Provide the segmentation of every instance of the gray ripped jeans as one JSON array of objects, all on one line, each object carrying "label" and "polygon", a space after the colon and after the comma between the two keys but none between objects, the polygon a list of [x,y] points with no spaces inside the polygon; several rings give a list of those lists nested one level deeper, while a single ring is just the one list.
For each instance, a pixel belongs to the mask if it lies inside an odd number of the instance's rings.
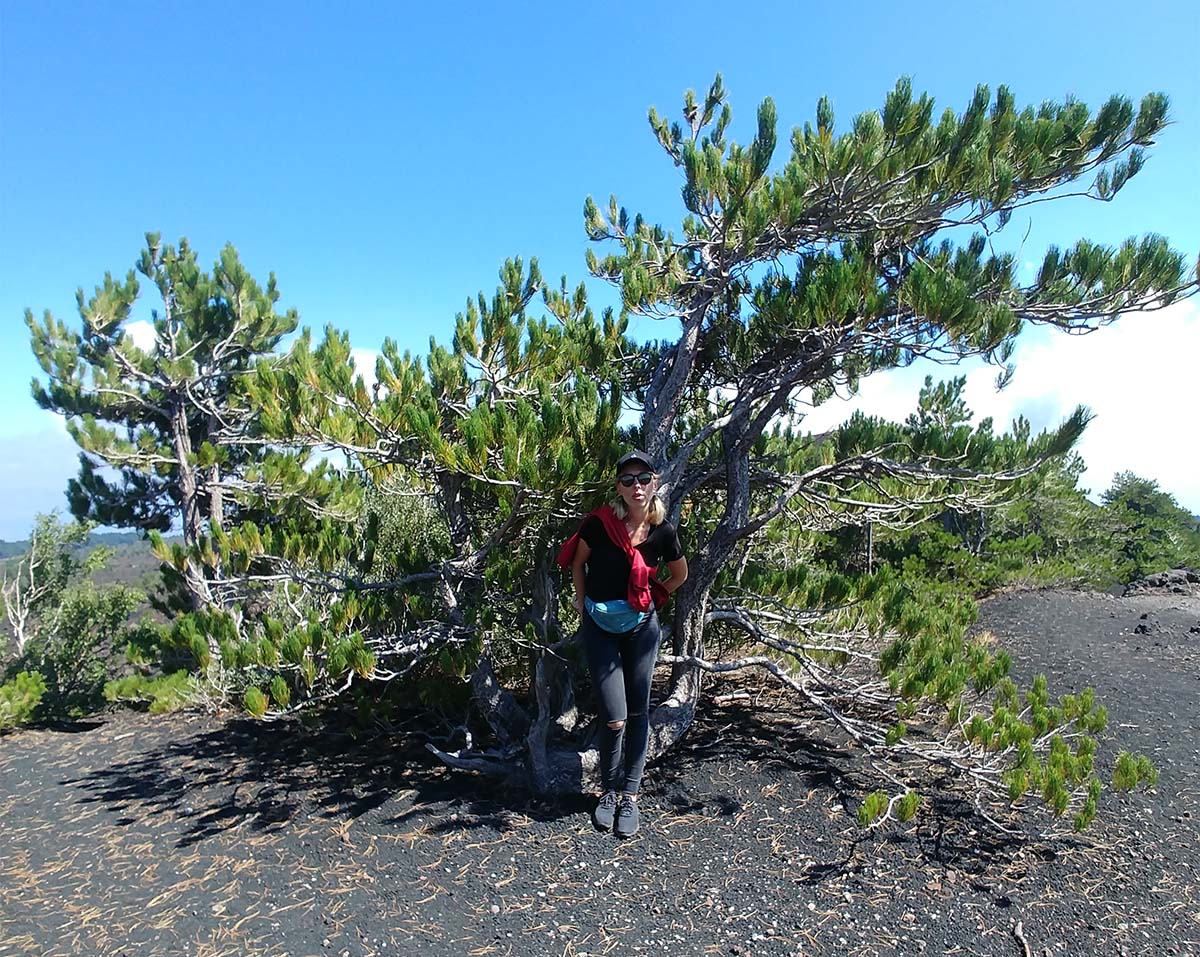
[{"label": "gray ripped jeans", "polygon": [[[648,715],[651,683],[661,637],[658,615],[652,611],[647,620],[628,632],[617,634],[602,630],[585,611],[580,631],[580,636],[599,701],[604,726],[602,730],[600,764],[604,789],[630,794],[637,794],[646,761],[648,741]],[[608,724],[623,721],[624,725],[615,731]]]}]

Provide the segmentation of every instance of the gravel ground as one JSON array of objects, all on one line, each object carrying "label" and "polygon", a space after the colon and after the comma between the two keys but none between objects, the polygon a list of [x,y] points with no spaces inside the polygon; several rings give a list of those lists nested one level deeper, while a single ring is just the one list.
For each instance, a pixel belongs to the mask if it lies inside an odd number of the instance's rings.
[{"label": "gravel ground", "polygon": [[782,707],[753,710],[741,702],[710,709],[682,747],[649,771],[642,802],[643,833],[623,843],[592,830],[586,801],[538,802],[431,764],[412,740],[367,741],[195,717],[151,718],[127,713],[74,731],[31,731],[0,738],[0,955],[270,955],[427,955],[856,954],[1066,955],[1071,954],[1200,954],[1200,833],[1200,597],[1153,592],[1124,598],[1053,590],[1008,594],[985,603],[980,620],[1014,656],[1020,678],[1044,671],[1059,694],[1093,684],[1111,712],[1103,755],[1128,747],[1151,755],[1162,775],[1155,791],[1126,797],[1108,794],[1087,841],[1008,843],[997,840],[953,800],[940,800],[913,825],[863,834],[853,813],[870,784],[847,753],[819,743],[812,723]]}]

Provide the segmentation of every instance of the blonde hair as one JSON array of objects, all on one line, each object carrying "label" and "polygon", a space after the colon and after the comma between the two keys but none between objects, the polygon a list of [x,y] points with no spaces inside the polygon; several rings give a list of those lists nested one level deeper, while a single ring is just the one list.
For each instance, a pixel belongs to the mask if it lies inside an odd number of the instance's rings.
[{"label": "blonde hair", "polygon": [[[660,525],[666,518],[666,508],[662,500],[656,494],[651,497],[648,507],[648,520],[651,525]],[[618,495],[612,507],[618,518],[624,520],[628,514],[628,510],[625,501]]]}]

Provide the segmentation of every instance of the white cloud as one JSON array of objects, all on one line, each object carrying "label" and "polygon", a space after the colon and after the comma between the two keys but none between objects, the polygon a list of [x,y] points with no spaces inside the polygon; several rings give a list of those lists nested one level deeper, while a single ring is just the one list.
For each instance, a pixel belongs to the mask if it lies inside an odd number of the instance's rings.
[{"label": "white cloud", "polygon": [[123,330],[132,340],[137,347],[147,352],[154,350],[156,343],[156,333],[153,324],[146,320],[134,320],[124,325]]},{"label": "white cloud", "polygon": [[377,360],[381,353],[377,350],[361,347],[352,347],[350,353],[356,372],[362,375],[366,388],[370,391],[377,381],[376,372],[376,366]]},{"label": "white cloud", "polygon": [[1200,408],[1200,377],[1195,362],[1200,353],[1200,304],[1190,299],[1155,312],[1129,314],[1108,327],[1080,338],[1062,335],[1042,336],[1016,353],[1017,372],[1009,388],[999,395],[968,379],[968,402],[985,414],[993,414],[998,423],[1009,421],[1017,412],[1024,412],[1036,428],[1060,421],[1078,404],[1086,405],[1095,415],[1077,447],[1088,467],[1082,482],[1097,495],[1110,485],[1114,474],[1125,469],[1154,480],[1193,512],[1200,512],[1200,471],[1197,467],[1194,415]]},{"label": "white cloud", "polygon": [[1096,415],[1076,447],[1088,466],[1082,484],[1096,496],[1110,485],[1115,472],[1129,470],[1154,481],[1192,511],[1200,514],[1200,478],[1193,417],[1200,408],[1200,302],[1188,300],[1154,312],[1130,314],[1107,327],[1085,336],[1070,336],[1050,330],[1031,330],[1020,337],[1014,357],[1016,372],[1008,388],[998,393],[994,386],[997,369],[974,362],[957,367],[926,363],[865,379],[859,394],[851,400],[833,400],[813,411],[804,419],[804,428],[817,433],[838,425],[855,410],[900,421],[915,407],[917,393],[926,374],[937,380],[966,374],[966,400],[978,419],[990,415],[1002,431],[1020,414],[1028,418],[1035,431],[1058,424],[1080,403]]}]

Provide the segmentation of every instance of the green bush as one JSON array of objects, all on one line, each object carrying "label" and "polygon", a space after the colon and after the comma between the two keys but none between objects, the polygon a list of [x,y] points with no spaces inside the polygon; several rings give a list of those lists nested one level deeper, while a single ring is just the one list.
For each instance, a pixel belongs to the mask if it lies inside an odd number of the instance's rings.
[{"label": "green bush", "polygon": [[1200,529],[1195,518],[1169,494],[1159,489],[1157,483],[1127,471],[1116,474],[1112,486],[1103,493],[1102,499],[1116,526],[1114,542],[1123,566],[1124,578],[1130,580],[1171,568],[1200,565]]},{"label": "green bush", "polygon": [[110,681],[104,686],[104,697],[108,702],[132,704],[140,706],[147,705],[150,714],[160,714],[178,710],[191,704],[195,690],[193,678],[186,670],[180,670],[169,675],[153,677],[140,674],[131,675]]},{"label": "green bush", "polygon": [[109,673],[111,656],[125,629],[127,619],[144,599],[140,593],[122,586],[109,586],[101,590],[88,583],[69,589],[64,593],[57,618],[57,627],[34,645],[26,659],[36,661],[36,667],[45,676],[47,688],[39,713],[39,717],[74,717],[95,711],[104,701],[104,685]]},{"label": "green bush", "polygon": [[84,554],[89,526],[84,523],[63,524],[53,515],[39,515],[26,550],[11,569],[6,569],[3,596],[6,615],[14,627],[9,648],[0,648],[0,681],[15,680],[16,674],[37,672],[42,685],[36,705],[36,718],[72,718],[88,713],[103,704],[103,691],[113,654],[127,635],[129,617],[146,598],[142,593],[122,585],[95,586],[90,577],[109,559],[112,549],[96,548]]},{"label": "green bush", "polygon": [[32,719],[46,690],[46,684],[42,675],[37,672],[20,671],[10,680],[0,686],[0,731],[28,724]]},{"label": "green bush", "polygon": [[243,703],[246,711],[255,717],[260,718],[264,716],[270,703],[267,697],[260,688],[252,686],[246,690],[243,699]]}]

